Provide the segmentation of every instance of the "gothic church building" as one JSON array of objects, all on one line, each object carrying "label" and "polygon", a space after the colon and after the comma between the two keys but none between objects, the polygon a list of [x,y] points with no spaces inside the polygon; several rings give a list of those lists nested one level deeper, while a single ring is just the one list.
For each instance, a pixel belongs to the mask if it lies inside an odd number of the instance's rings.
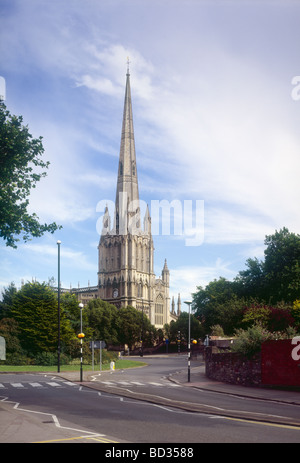
[{"label": "gothic church building", "polygon": [[118,308],[130,305],[145,313],[156,328],[161,328],[180,314],[180,295],[178,302],[178,309],[176,314],[174,301],[170,305],[169,286],[170,276],[166,259],[162,270],[161,277],[156,278],[153,268],[154,264],[154,248],[151,230],[151,219],[148,207],[144,217],[140,217],[140,212],[137,163],[136,158],[129,69],[126,75],[126,84],[117,180],[114,217],[111,218],[107,207],[104,213],[102,231],[98,248],[98,282],[97,287],[72,289],[71,291],[77,293],[79,299],[84,303],[93,298],[97,297],[113,304]]}]

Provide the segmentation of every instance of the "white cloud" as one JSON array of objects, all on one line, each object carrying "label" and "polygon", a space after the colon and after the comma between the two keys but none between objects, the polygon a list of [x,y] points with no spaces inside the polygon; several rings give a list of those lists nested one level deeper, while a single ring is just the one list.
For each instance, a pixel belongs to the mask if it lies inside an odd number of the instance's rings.
[{"label": "white cloud", "polygon": [[182,301],[191,299],[191,294],[197,291],[197,286],[205,287],[209,282],[222,276],[223,277],[229,280],[235,277],[236,273],[230,269],[230,262],[225,262],[219,257],[214,263],[214,265],[208,265],[188,266],[179,266],[175,268],[170,268],[170,276],[171,274],[170,283],[170,293],[175,299],[180,292],[181,300]]},{"label": "white cloud", "polygon": [[83,75],[77,83],[76,81],[76,86],[79,87],[83,86],[87,87],[92,90],[95,90],[102,93],[113,96],[121,94],[120,93],[120,88],[115,86],[111,80],[104,78],[93,78],[92,76],[88,75]]},{"label": "white cloud", "polygon": [[238,244],[250,242],[261,241],[266,234],[271,234],[274,230],[273,226],[265,220],[267,219],[260,215],[255,216],[254,212],[248,214],[238,210],[228,210],[217,207],[208,207],[205,211],[205,225],[204,230],[205,242],[211,244]]}]

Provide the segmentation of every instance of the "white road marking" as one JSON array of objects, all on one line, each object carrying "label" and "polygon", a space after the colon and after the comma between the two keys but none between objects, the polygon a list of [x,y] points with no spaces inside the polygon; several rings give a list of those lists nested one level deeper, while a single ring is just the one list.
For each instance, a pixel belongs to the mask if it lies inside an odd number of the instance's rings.
[{"label": "white road marking", "polygon": [[60,387],[63,385],[55,382],[48,382],[45,384],[47,384],[54,387]]}]

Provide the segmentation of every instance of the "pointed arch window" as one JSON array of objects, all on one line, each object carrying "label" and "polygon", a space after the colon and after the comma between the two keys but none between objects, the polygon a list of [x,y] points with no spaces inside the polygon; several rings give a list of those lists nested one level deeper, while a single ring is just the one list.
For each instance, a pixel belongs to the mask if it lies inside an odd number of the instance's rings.
[{"label": "pointed arch window", "polygon": [[137,296],[139,297],[143,297],[143,291],[142,282],[139,282],[138,285],[138,292]]},{"label": "pointed arch window", "polygon": [[155,308],[155,325],[163,325],[164,311],[164,300],[161,294],[160,293],[156,299]]},{"label": "pointed arch window", "polygon": [[116,218],[116,232],[118,235],[119,231],[119,214],[117,211]]}]

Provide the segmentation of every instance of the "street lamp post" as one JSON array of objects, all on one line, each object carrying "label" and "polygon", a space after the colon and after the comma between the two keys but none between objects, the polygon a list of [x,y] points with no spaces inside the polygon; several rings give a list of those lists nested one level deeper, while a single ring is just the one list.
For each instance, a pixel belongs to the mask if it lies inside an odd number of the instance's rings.
[{"label": "street lamp post", "polygon": [[190,367],[191,351],[190,344],[191,338],[190,327],[191,329],[190,322],[191,314],[190,307],[192,303],[192,301],[185,301],[185,305],[186,303],[189,307],[189,311],[188,334],[188,382],[190,382]]},{"label": "street lamp post", "polygon": [[58,248],[58,358],[57,371],[60,372],[60,349],[61,351],[60,342],[60,247],[61,241],[58,240],[57,242]]},{"label": "street lamp post", "polygon": [[78,336],[80,338],[81,346],[80,353],[81,351],[80,366],[80,382],[84,381],[83,380],[83,353],[82,344],[84,335],[82,331],[82,311],[83,307],[84,307],[82,303],[79,303],[80,313],[80,332]]}]

